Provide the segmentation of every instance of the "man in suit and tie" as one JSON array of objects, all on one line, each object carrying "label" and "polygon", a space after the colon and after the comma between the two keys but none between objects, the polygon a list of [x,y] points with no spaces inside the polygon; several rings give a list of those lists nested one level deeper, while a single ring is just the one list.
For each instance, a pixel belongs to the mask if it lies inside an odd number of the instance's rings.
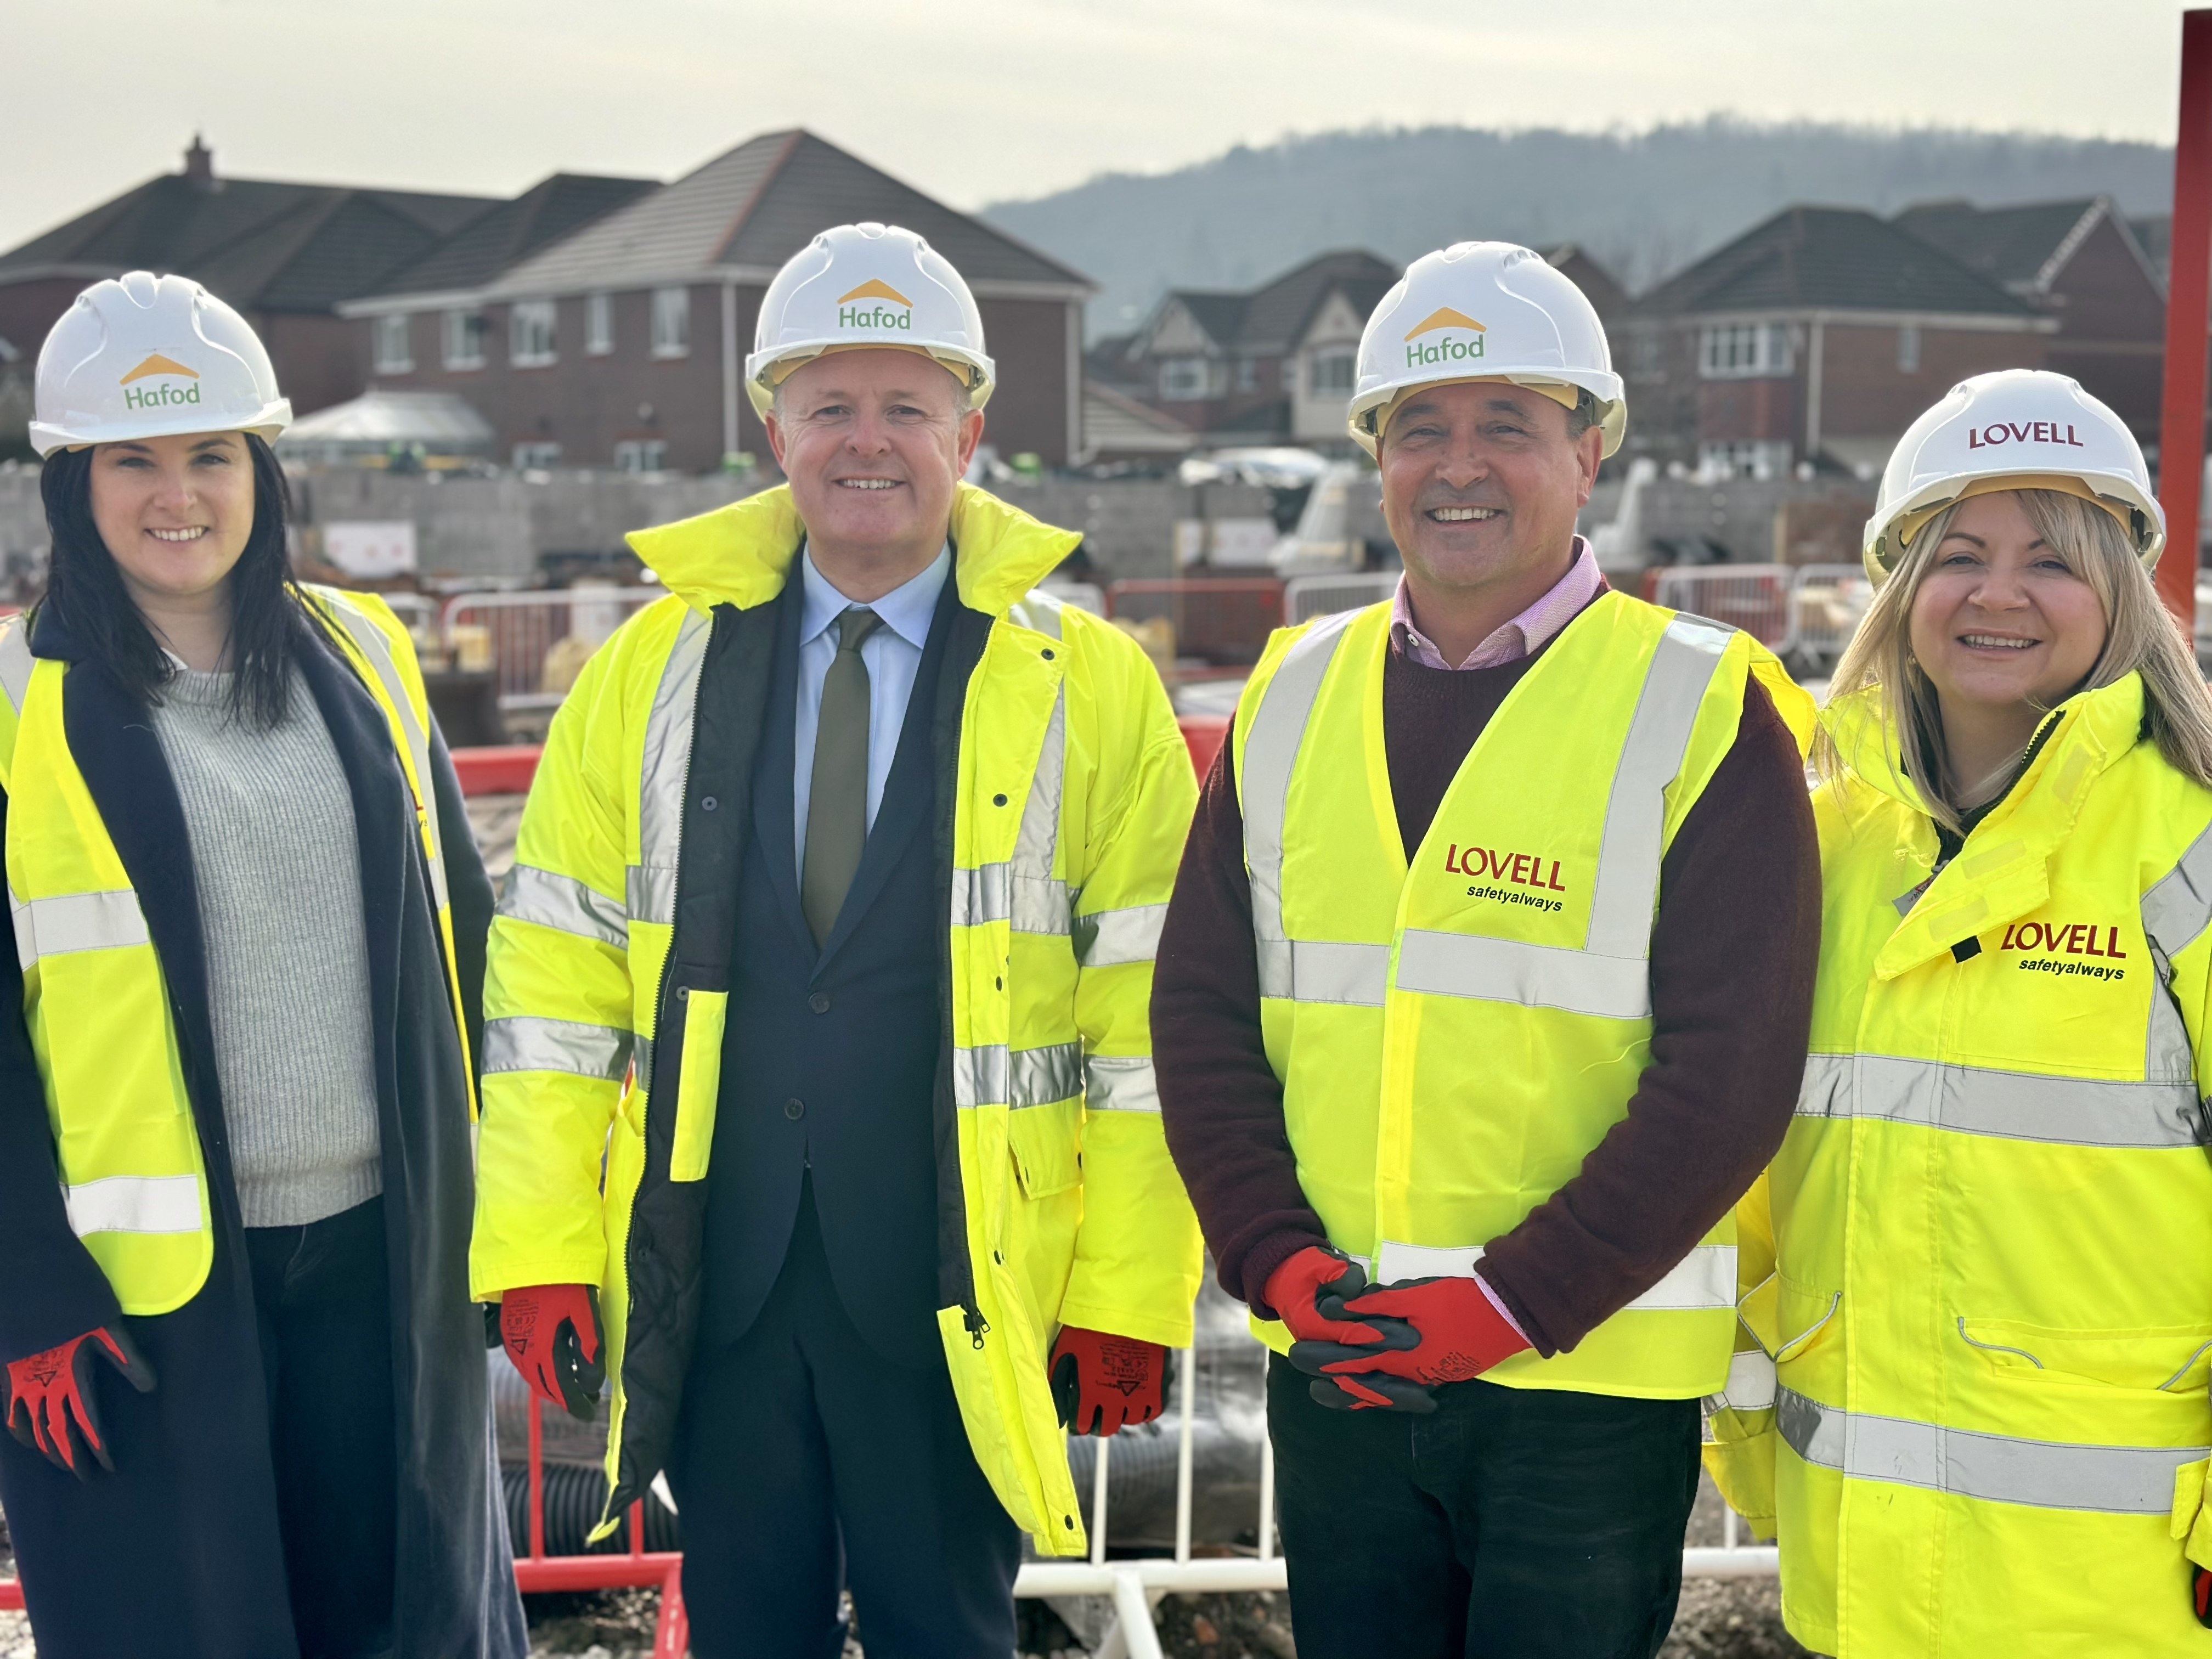
[{"label": "man in suit and tie", "polygon": [[1060,1429],[1107,1434],[1162,1409],[1170,1348],[1188,1344],[1200,1256],[1194,1220],[1162,1139],[1146,1022],[1154,947],[1196,791],[1160,682],[1127,635],[1033,589],[1077,541],[963,483],[994,378],[975,301],[956,270],[909,231],[866,223],[826,232],[787,264],[768,291],[746,378],[789,485],[631,540],[672,591],[597,653],[554,723],[492,945],[474,1293],[500,1302],[509,1352],[547,1401],[588,1412],[602,1366],[613,1382],[605,1530],[664,1466],[683,1516],[685,1595],[699,1656],[835,1654],[839,1589],[849,1583],[872,1656],[1010,1654],[1021,1531],[1046,1555],[1086,1548]]}]

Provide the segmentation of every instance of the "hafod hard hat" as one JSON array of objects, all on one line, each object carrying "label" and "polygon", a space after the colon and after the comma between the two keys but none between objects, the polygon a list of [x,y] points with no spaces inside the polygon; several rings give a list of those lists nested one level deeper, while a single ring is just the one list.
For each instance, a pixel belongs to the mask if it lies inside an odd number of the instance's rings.
[{"label": "hafod hard hat", "polygon": [[187,277],[136,271],[87,288],[49,331],[38,361],[30,442],[42,458],[64,448],[185,434],[241,430],[273,441],[293,420],[290,403],[280,394],[268,354],[251,326],[234,309]]},{"label": "hafod hard hat", "polygon": [[1596,312],[1577,286],[1533,250],[1510,243],[1468,241],[1424,255],[1412,264],[1370,316],[1359,345],[1357,386],[1348,410],[1352,436],[1374,456],[1391,408],[1413,387],[1449,381],[1495,380],[1528,386],[1572,407],[1577,389],[1589,391],[1599,406],[1604,456],[1613,455],[1625,435],[1626,406],[1622,379],[1613,370],[1608,343]]},{"label": "hafod hard hat", "polygon": [[973,407],[981,407],[994,386],[994,362],[985,352],[982,324],[975,299],[958,271],[918,234],[897,226],[866,222],[825,230],[783,265],[762,301],[753,349],[744,365],[748,393],[757,412],[766,415],[778,384],[803,363],[831,350],[866,348],[902,348],[925,354],[948,369],[967,387]]},{"label": "hafod hard hat", "polygon": [[1969,496],[2007,489],[2047,489],[2074,495],[2103,507],[2122,524],[2146,568],[2154,568],[2165,544],[2165,514],[2151,491],[2148,465],[2135,438],[2114,412],[2069,377],[2042,370],[2012,369],[1984,374],[1963,381],[1912,423],[1891,454],[1882,477],[1875,511],[1865,526],[1863,563],[1877,588],[1888,579],[1916,532],[1941,510]]}]

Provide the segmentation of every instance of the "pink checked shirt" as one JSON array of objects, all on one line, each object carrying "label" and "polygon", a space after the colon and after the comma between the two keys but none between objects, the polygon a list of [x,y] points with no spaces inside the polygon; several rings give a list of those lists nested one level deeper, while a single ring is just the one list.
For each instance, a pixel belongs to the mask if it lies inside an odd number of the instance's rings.
[{"label": "pink checked shirt", "polygon": [[1532,653],[1557,635],[1598,593],[1603,579],[1586,539],[1575,538],[1575,558],[1562,580],[1522,613],[1500,626],[1456,665],[1444,660],[1437,647],[1415,627],[1404,578],[1397,586],[1393,606],[1392,638],[1401,654],[1421,665],[1438,670],[1491,668],[1511,663]]}]

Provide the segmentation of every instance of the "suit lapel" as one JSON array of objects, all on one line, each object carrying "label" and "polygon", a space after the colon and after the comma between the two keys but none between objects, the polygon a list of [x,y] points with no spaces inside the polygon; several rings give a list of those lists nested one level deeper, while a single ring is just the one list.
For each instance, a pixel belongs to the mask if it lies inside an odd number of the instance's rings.
[{"label": "suit lapel", "polygon": [[802,612],[801,584],[793,580],[778,597],[770,690],[753,792],[754,827],[780,910],[795,938],[811,952],[814,943],[801,908],[795,839],[794,770],[798,632]]}]

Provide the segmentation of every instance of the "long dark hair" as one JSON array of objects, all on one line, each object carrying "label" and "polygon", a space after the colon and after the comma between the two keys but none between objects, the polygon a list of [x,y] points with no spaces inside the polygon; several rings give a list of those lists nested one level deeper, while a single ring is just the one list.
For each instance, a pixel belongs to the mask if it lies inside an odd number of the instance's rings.
[{"label": "long dark hair", "polygon": [[[151,705],[173,670],[129,592],[95,524],[91,509],[92,449],[57,453],[45,463],[40,487],[52,545],[46,605],[52,605],[90,659],[104,665],[133,696]],[[289,708],[292,655],[307,639],[302,600],[291,575],[287,535],[290,501],[287,480],[269,445],[257,434],[245,434],[256,489],[254,521],[242,553],[230,576],[232,614],[228,647],[231,716],[265,729],[281,722]]]}]

